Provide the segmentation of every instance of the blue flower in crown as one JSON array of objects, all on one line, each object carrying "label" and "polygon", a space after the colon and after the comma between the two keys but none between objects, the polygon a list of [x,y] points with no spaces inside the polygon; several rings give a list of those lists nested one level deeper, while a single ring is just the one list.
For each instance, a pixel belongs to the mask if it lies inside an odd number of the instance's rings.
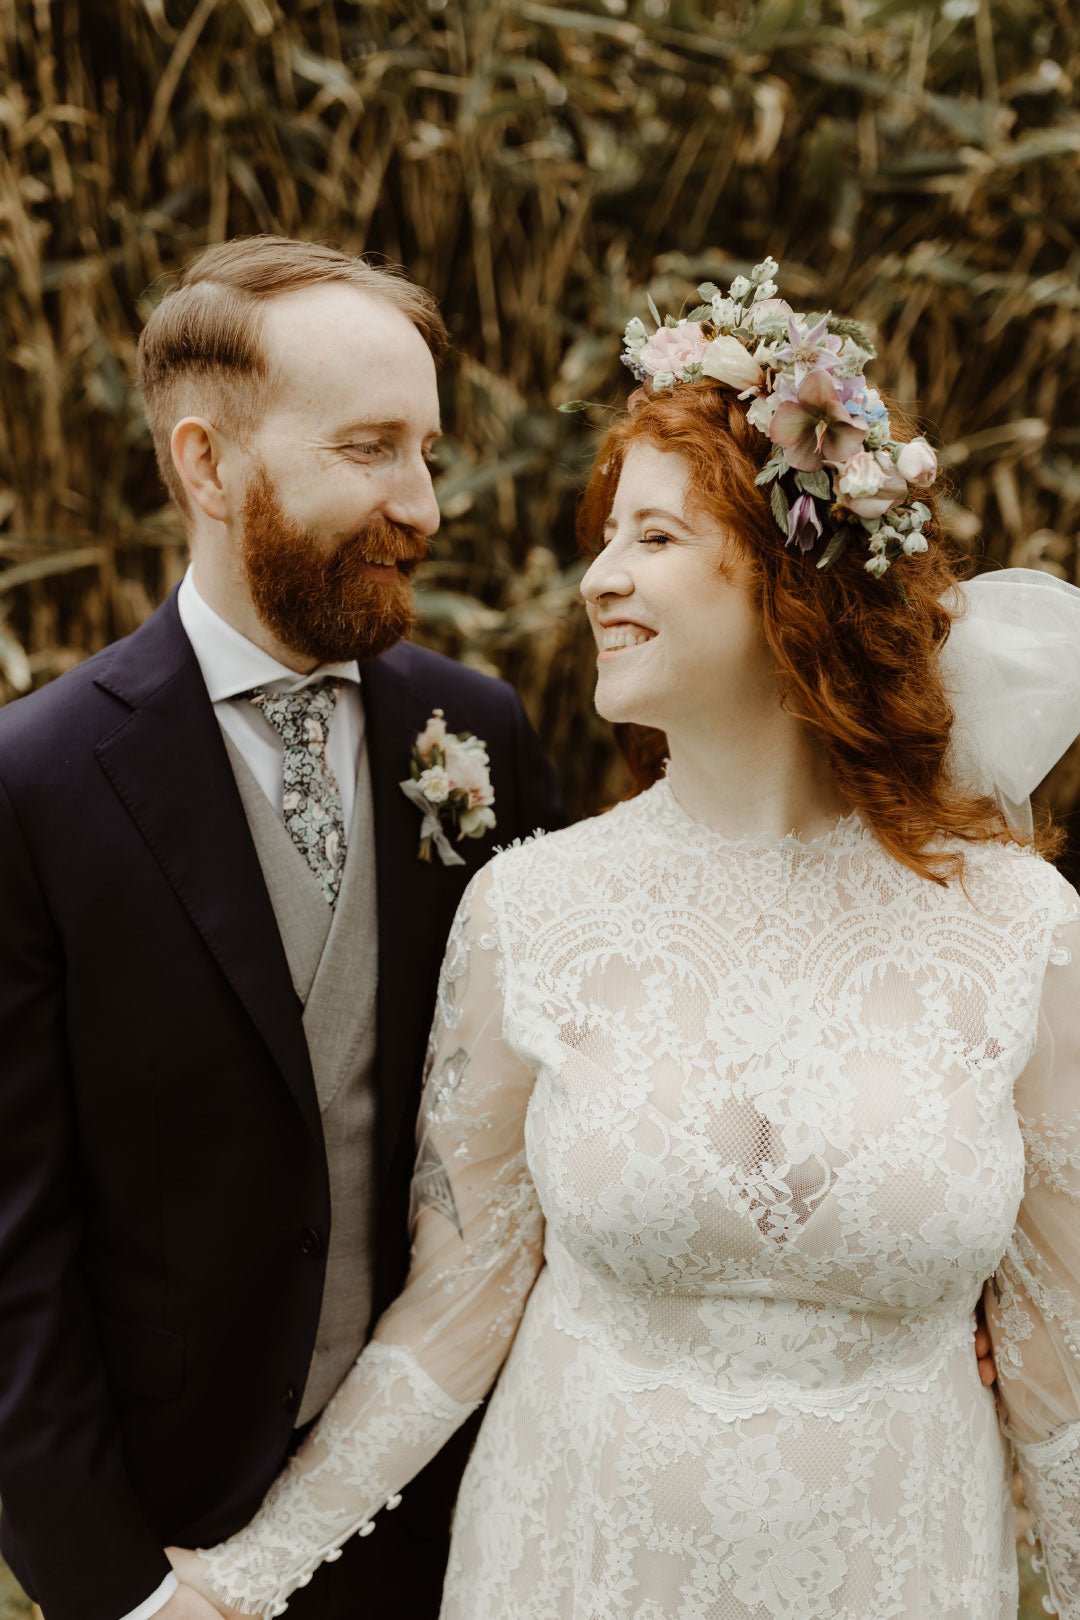
[{"label": "blue flower in crown", "polygon": [[678,386],[713,379],[736,389],[747,403],[747,419],[774,447],[756,482],[769,489],[773,516],[787,543],[809,552],[825,541],[817,567],[830,567],[860,535],[868,545],[867,571],[881,577],[897,559],[925,551],[930,509],[916,496],[931,487],[937,475],[937,456],[927,440],[895,441],[884,401],[864,375],[876,352],[867,328],[857,321],[827,313],[799,314],[777,294],[778,261],[767,257],[746,276],[736,276],[725,293],[712,282],[698,286],[699,305],[684,317],[662,317],[650,298],[655,331],[636,316],[626,326],[622,359],[641,384],[627,403],[632,411],[646,398]]}]

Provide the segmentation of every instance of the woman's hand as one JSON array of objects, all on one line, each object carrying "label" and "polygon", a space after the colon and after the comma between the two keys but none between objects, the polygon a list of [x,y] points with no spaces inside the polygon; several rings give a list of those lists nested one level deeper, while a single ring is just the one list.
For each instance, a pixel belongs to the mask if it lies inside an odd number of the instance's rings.
[{"label": "woman's hand", "polygon": [[981,1300],[976,1311],[975,1349],[980,1380],[984,1386],[989,1387],[993,1385],[996,1379],[996,1369],[991,1338],[986,1325],[983,1306]]},{"label": "woman's hand", "polygon": [[195,1551],[176,1547],[167,1547],[165,1551],[182,1586],[191,1588],[207,1600],[225,1620],[246,1620],[239,1613],[226,1605],[206,1581],[202,1562]]}]

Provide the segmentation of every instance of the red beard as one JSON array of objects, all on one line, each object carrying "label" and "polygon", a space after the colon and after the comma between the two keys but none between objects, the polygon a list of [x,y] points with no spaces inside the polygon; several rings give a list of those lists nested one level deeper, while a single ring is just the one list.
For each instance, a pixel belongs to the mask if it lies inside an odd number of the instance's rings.
[{"label": "red beard", "polygon": [[[416,531],[375,516],[328,553],[313,531],[287,517],[265,466],[259,463],[251,476],[240,512],[242,560],[252,600],[261,621],[286,648],[317,663],[372,660],[408,634],[416,619],[409,578],[426,553],[426,540]],[[397,578],[374,580],[363,572],[364,565],[389,558],[399,563]]]}]

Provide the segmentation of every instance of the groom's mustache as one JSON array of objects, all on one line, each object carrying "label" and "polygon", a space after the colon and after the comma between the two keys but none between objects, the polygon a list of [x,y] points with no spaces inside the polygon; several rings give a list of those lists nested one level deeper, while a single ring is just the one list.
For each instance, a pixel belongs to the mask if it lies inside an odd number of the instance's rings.
[{"label": "groom's mustache", "polygon": [[374,517],[341,542],[325,563],[327,578],[343,579],[363,564],[393,563],[404,577],[410,577],[427,554],[429,540],[417,530],[382,517]]}]

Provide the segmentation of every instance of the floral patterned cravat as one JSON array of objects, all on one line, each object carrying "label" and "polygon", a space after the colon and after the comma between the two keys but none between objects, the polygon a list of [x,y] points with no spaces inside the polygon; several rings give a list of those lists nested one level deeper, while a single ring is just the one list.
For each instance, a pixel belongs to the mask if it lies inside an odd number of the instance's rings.
[{"label": "floral patterned cravat", "polygon": [[332,906],[337,898],[345,857],[344,819],[340,790],[325,751],[340,681],[331,677],[291,692],[271,692],[257,688],[244,695],[263,713],[283,741],[283,809],[286,828],[317,879],[325,899]]}]

